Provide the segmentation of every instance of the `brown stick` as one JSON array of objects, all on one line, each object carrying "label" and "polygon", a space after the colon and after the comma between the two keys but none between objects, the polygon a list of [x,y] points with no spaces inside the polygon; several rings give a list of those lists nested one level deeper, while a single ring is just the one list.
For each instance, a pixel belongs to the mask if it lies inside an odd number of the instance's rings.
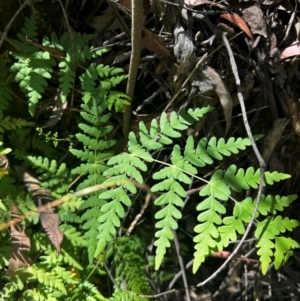
[{"label": "brown stick", "polygon": [[[141,37],[143,21],[143,1],[139,0],[131,0],[132,8],[132,20],[131,37],[132,49],[130,63],[129,68],[129,72],[126,90],[127,95],[129,96],[132,102],[134,94],[136,80],[140,57],[141,49]],[[126,106],[123,119],[123,132],[125,140],[125,145],[127,144],[128,136],[130,130],[131,120],[131,105]]]}]

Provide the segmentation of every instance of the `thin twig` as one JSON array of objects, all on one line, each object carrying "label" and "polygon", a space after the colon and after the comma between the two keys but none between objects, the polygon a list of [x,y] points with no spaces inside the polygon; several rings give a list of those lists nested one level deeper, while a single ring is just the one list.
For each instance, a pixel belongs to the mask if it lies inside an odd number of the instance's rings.
[{"label": "thin twig", "polygon": [[7,35],[9,30],[12,25],[12,24],[16,18],[27,4],[28,4],[30,0],[26,0],[19,8],[11,19],[7,26],[5,27],[2,37],[0,41],[0,49],[2,46],[3,42]]},{"label": "thin twig", "polygon": [[[169,284],[169,287],[167,288],[171,289],[179,278],[180,278],[182,274],[182,270],[177,273]],[[194,259],[190,260],[186,265],[185,268],[186,270],[190,268],[193,264],[194,263]]]},{"label": "thin twig", "polygon": [[133,221],[131,223],[126,233],[126,237],[130,235],[141,218],[144,212],[150,203],[151,199],[154,201],[156,198],[156,197],[152,191],[151,193],[151,190],[149,186],[145,184],[141,184],[135,181],[133,181],[134,185],[139,189],[142,190],[147,193],[146,194],[145,201],[139,213],[140,214],[137,214]]},{"label": "thin twig", "polygon": [[182,257],[180,253],[180,247],[176,231],[172,231],[174,236],[174,241],[177,255],[181,271],[182,275],[183,282],[187,301],[191,301],[190,295],[189,288],[186,275],[184,263]]},{"label": "thin twig", "polygon": [[117,289],[119,289],[119,287],[112,274],[110,270],[106,264],[105,261],[103,264],[106,271],[110,279],[116,288]]},{"label": "thin twig", "polygon": [[41,212],[46,212],[51,208],[57,207],[64,203],[69,201],[74,198],[78,198],[98,191],[102,189],[107,189],[110,185],[110,187],[116,185],[114,184],[110,184],[108,185],[96,185],[86,188],[83,189],[76,192],[72,193],[66,195],[61,198],[57,199],[42,206],[39,206],[36,210],[30,211],[23,215],[18,218],[13,219],[4,224],[0,224],[0,231],[1,231],[8,228],[13,225],[17,224],[30,217],[36,214],[43,213]]},{"label": "thin twig", "polygon": [[[231,268],[228,273],[228,276],[224,279],[219,287],[219,289],[214,293],[213,298],[215,298],[222,293],[222,290],[227,286],[230,281],[231,277],[233,274],[235,269],[237,269],[242,263],[241,259],[240,261],[239,259],[238,261],[234,263],[234,264]],[[242,256],[243,259],[243,257],[248,258],[255,250],[255,248],[252,248],[246,255]]]},{"label": "thin twig", "polygon": [[163,296],[171,294],[176,292],[177,290],[175,289],[174,289],[164,292],[154,295],[138,295],[139,297],[153,299],[163,297]]},{"label": "thin twig", "polygon": [[252,134],[247,117],[247,115],[244,101],[241,88],[241,84],[236,63],[234,57],[231,47],[225,33],[223,33],[222,38],[229,55],[232,70],[235,80],[237,89],[237,93],[242,113],[244,125],[248,136],[250,140],[255,154],[259,162],[260,170],[260,179],[258,191],[256,198],[255,205],[250,221],[243,236],[235,249],[222,265],[209,277],[203,282],[198,284],[197,286],[203,286],[218,275],[227,265],[238,252],[240,248],[244,242],[249,233],[255,218],[256,213],[258,208],[259,202],[264,184],[264,177],[265,163],[258,149]]}]

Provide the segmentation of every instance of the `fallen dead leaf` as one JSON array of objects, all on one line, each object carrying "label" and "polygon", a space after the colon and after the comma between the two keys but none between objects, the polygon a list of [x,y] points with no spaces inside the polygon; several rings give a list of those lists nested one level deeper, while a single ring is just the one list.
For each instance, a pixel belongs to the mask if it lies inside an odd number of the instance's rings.
[{"label": "fallen dead leaf", "polygon": [[220,75],[212,68],[208,66],[207,66],[206,70],[209,77],[214,87],[214,89],[218,96],[220,100],[220,102],[222,106],[226,121],[226,126],[225,135],[226,135],[230,127],[231,123],[232,112],[233,106],[233,101],[231,95],[225,85]]},{"label": "fallen dead leaf", "polygon": [[289,46],[282,51],[281,54],[280,58],[283,59],[294,56],[300,55],[300,46],[298,42],[294,42],[291,46]]},{"label": "fallen dead leaf", "polygon": [[32,193],[36,206],[39,207],[43,206],[48,209],[40,213],[40,220],[43,228],[47,234],[49,239],[55,247],[59,255],[60,251],[60,245],[63,239],[63,232],[59,229],[60,219],[59,214],[53,212],[53,208],[49,206],[47,207],[48,204],[54,200],[49,190],[42,187],[40,181],[35,178],[28,173],[21,167],[16,167],[17,171],[23,176],[23,181],[28,191]]},{"label": "fallen dead leaf", "polygon": [[142,42],[145,47],[149,50],[153,52],[157,55],[164,56],[170,56],[170,52],[169,51],[166,47],[166,44],[164,38],[161,37],[156,35],[149,30],[144,27],[143,26],[143,31],[145,35],[146,36],[142,37]]},{"label": "fallen dead leaf", "polygon": [[251,30],[252,34],[257,34],[263,36],[267,39],[268,34],[267,33],[267,25],[262,11],[259,6],[253,5],[252,6],[245,8],[242,10],[242,14],[243,20],[245,20],[249,26]]},{"label": "fallen dead leaf", "polygon": [[[12,241],[13,251],[9,260],[9,264],[8,268],[7,275],[11,277],[14,275],[15,270],[30,265],[31,259],[27,255],[27,251],[30,249],[31,245],[29,237],[25,234],[25,227],[19,224],[10,226],[11,229],[10,234]],[[11,219],[20,218],[21,214],[18,208],[15,204],[12,204],[10,209],[11,215]]]},{"label": "fallen dead leaf", "polygon": [[[225,251],[217,251],[219,252],[215,252],[211,254],[211,256],[221,258],[228,258],[230,256],[231,252]],[[239,260],[247,262],[254,262],[256,263],[260,261],[257,260],[248,258],[239,256],[234,256],[233,259]]]},{"label": "fallen dead leaf", "polygon": [[234,13],[227,13],[225,14],[221,14],[220,17],[221,18],[225,19],[229,21],[233,24],[240,28],[251,40],[254,40],[254,38],[246,22],[238,15]]}]

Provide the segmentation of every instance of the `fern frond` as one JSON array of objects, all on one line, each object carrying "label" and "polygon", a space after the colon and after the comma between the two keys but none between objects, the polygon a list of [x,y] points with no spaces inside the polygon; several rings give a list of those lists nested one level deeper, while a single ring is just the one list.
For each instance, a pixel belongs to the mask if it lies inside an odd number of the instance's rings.
[{"label": "fern frond", "polygon": [[[262,273],[266,274],[268,268],[272,260],[271,258],[275,256],[275,261],[277,268],[290,256],[289,251],[295,248],[299,248],[299,244],[295,241],[291,239],[287,239],[279,236],[280,233],[286,232],[286,230],[291,231],[296,227],[299,226],[299,221],[286,218],[284,219],[279,215],[274,218],[269,217],[262,221],[258,223],[257,228],[255,232],[255,237],[259,240],[256,246],[258,249],[257,253],[260,257],[260,260],[262,264]],[[274,239],[276,241],[274,244]],[[275,255],[274,253],[274,248],[275,250]]]},{"label": "fern frond", "polygon": [[[147,165],[142,161],[149,162],[153,162],[153,158],[148,151],[158,149],[165,145],[173,143],[173,138],[177,138],[181,136],[180,131],[187,129],[189,125],[196,121],[205,114],[213,109],[208,107],[202,109],[190,110],[186,113],[182,112],[178,115],[174,112],[170,113],[169,119],[166,113],[162,114],[159,124],[156,119],[151,121],[150,132],[142,121],[139,125],[140,143],[138,143],[137,138],[133,132],[129,133],[128,152],[115,156],[109,160],[107,164],[113,166],[108,170],[104,172],[104,176],[110,177],[105,182],[106,185],[114,183],[116,187],[101,194],[100,199],[112,200],[101,208],[103,215],[97,220],[102,224],[97,228],[101,234],[98,235],[98,243],[96,254],[97,255],[102,251],[108,241],[112,239],[116,232],[116,227],[120,226],[120,220],[124,215],[123,205],[130,206],[131,202],[126,193],[125,188],[135,195],[136,189],[130,179],[134,180],[139,183],[143,184],[143,178],[140,171],[147,171]],[[163,169],[154,175],[154,179],[166,179],[153,187],[151,191],[169,191],[156,200],[156,204],[167,206],[158,212],[155,217],[160,220],[155,226],[160,229],[155,235],[159,239],[154,243],[157,247],[156,266],[157,269],[161,263],[167,248],[170,246],[170,242],[173,238],[172,230],[177,229],[177,224],[176,219],[181,217],[180,211],[176,206],[183,207],[183,202],[181,198],[186,196],[186,193],[180,182],[187,184],[191,183],[190,178],[185,174],[194,175],[198,172],[195,167],[191,165],[185,157],[181,156],[179,146],[175,146],[171,157],[172,165]]]},{"label": "fern frond", "polygon": [[59,300],[51,295],[53,294],[47,294],[45,291],[41,289],[36,288],[34,289],[26,289],[21,298],[20,298],[17,300],[24,301],[30,300],[41,301],[57,301]]},{"label": "fern frond", "polygon": [[63,61],[59,63],[59,66],[60,70],[58,74],[59,76],[60,85],[59,86],[61,90],[61,97],[62,103],[65,103],[70,92],[73,86],[75,78],[74,64],[72,61],[70,53],[66,53],[66,59]]},{"label": "fern frond", "polygon": [[29,162],[35,170],[39,177],[39,180],[43,183],[43,187],[50,188],[51,188],[60,184],[60,186],[63,181],[68,181],[69,177],[69,172],[67,168],[65,163],[63,163],[59,166],[57,166],[57,164],[56,160],[51,160],[50,162],[48,158],[42,158],[41,156],[37,157],[32,156],[28,156],[27,158]]},{"label": "fern frond", "polygon": [[10,282],[6,283],[4,287],[1,288],[0,294],[0,298],[3,300],[15,300],[15,294],[17,293],[24,288],[25,279],[17,275],[18,276],[13,276]]},{"label": "fern frond", "polygon": [[94,285],[88,281],[84,281],[84,282],[81,287],[83,294],[83,295],[86,299],[87,300],[91,300],[91,301],[95,300],[104,301],[108,301],[108,299],[104,297]]},{"label": "fern frond", "polygon": [[[221,203],[228,200],[231,194],[231,189],[235,191],[247,190],[251,187],[257,189],[260,181],[260,170],[255,170],[251,167],[246,170],[242,169],[237,169],[236,165],[231,165],[224,174],[220,169],[214,172],[210,180],[207,184],[199,193],[200,196],[207,197],[198,205],[196,209],[201,212],[197,217],[199,223],[194,230],[198,234],[194,239],[196,252],[193,270],[196,271],[205,260],[206,256],[217,250],[219,251],[228,246],[229,242],[237,240],[237,234],[242,234],[246,231],[242,222],[249,223],[254,209],[254,200],[248,198],[241,202],[236,202],[233,213],[234,216],[227,216],[222,220],[220,216],[226,213],[225,206]],[[263,195],[259,208],[259,212],[266,213],[266,210],[272,210],[274,213],[285,206],[276,205],[278,198],[273,198],[270,196],[265,199]],[[270,184],[283,179],[289,176],[284,174],[266,172],[265,177]],[[292,202],[295,198],[292,196],[285,198],[285,203]],[[274,201],[273,207],[268,207]]]},{"label": "fern frond", "polygon": [[[82,142],[84,146],[84,150],[70,149],[70,152],[82,160],[87,162],[72,170],[72,174],[88,174],[88,178],[84,182],[80,184],[78,188],[83,188],[101,183],[101,177],[104,181],[104,177],[101,176],[107,168],[105,162],[106,159],[112,155],[112,152],[108,151],[115,143],[115,141],[105,141],[106,135],[111,131],[111,127],[104,125],[103,123],[110,116],[101,116],[101,115],[107,106],[102,104],[101,105],[91,104],[87,105],[83,104],[82,107],[85,110],[81,114],[85,121],[86,121],[94,126],[92,127],[84,123],[79,124],[79,126],[87,135],[79,133],[76,136],[78,140]],[[101,98],[99,101],[101,104]],[[89,149],[92,151],[87,151]]]},{"label": "fern frond", "polygon": [[48,268],[50,268],[57,265],[62,263],[67,265],[70,267],[75,268],[81,271],[83,268],[81,264],[69,253],[64,250],[63,249],[59,255],[58,256],[56,251],[52,250],[45,250],[44,255],[40,256],[41,262],[42,264]]},{"label": "fern frond", "polygon": [[52,68],[56,65],[55,61],[48,52],[38,51],[32,53],[29,57],[21,54],[11,53],[15,58],[19,60],[19,63],[14,64],[11,69],[13,72],[17,72],[15,78],[16,82],[20,82],[20,88],[24,90],[27,95],[29,102],[29,111],[31,115],[34,115],[38,101],[42,98],[45,88],[48,84],[46,80],[47,79],[51,78]]},{"label": "fern frond", "polygon": [[63,278],[59,277],[55,272],[54,270],[51,272],[47,272],[42,266],[35,264],[26,269],[26,271],[31,275],[28,277],[28,281],[32,282],[33,280],[37,281],[47,287],[55,289],[64,294],[67,294],[67,292],[64,284],[62,280]]},{"label": "fern frond", "polygon": [[37,34],[38,27],[37,22],[37,18],[36,14],[31,14],[30,18],[26,18],[26,21],[23,28],[21,29],[22,33],[18,33],[17,35],[19,39],[19,41],[17,40],[13,40],[13,43],[16,48],[17,49],[25,53],[29,54],[34,52],[38,50],[38,48],[32,45],[27,42],[26,37],[34,38],[37,37],[38,33]]},{"label": "fern frond", "polygon": [[19,119],[11,118],[10,116],[6,116],[4,119],[2,114],[0,114],[0,133],[4,133],[6,131],[16,130],[24,127],[31,126],[35,123],[31,122],[29,122],[23,119]]},{"label": "fern frond", "polygon": [[74,247],[79,246],[84,246],[85,244],[85,240],[80,232],[78,232],[76,228],[71,226],[71,225],[64,224],[60,226],[60,228],[63,232],[66,237],[71,243]]}]

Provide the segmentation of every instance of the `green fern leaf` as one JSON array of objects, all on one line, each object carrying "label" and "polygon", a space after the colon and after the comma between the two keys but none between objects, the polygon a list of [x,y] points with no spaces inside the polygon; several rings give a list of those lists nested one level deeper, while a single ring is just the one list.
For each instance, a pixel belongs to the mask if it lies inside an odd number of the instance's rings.
[{"label": "green fern leaf", "polygon": [[294,201],[297,197],[298,196],[292,196],[283,197],[277,196],[275,197],[270,195],[266,196],[262,195],[259,204],[258,210],[261,214],[266,216],[270,213],[271,214],[276,214],[277,211],[283,211],[284,207],[288,207],[290,203]]},{"label": "green fern leaf", "polygon": [[18,33],[17,35],[20,41],[14,40],[13,41],[14,46],[15,44],[15,48],[26,53],[33,53],[33,52],[38,50],[38,48],[30,44],[26,41],[26,37],[28,37],[32,38],[37,37],[38,33],[37,34],[38,27],[37,22],[37,18],[36,14],[31,14],[30,18],[26,18],[25,27],[21,29],[22,33]]},{"label": "green fern leaf", "polygon": [[182,122],[183,121],[189,125],[192,125],[206,114],[214,110],[214,108],[209,106],[204,107],[200,108],[199,107],[193,110],[194,109],[189,109],[187,113],[183,111],[182,110],[179,114],[180,116],[179,120]]},{"label": "green fern leaf", "polygon": [[251,167],[246,170],[246,174],[245,171],[243,169],[239,169],[235,177],[238,182],[242,188],[246,190],[251,188],[250,187],[257,189],[259,184],[260,178],[260,171],[259,169],[255,171],[253,167]]},{"label": "green fern leaf", "polygon": [[82,225],[82,229],[89,230],[84,233],[84,237],[87,241],[87,245],[88,251],[89,262],[92,263],[94,259],[94,255],[97,248],[98,241],[97,240],[99,223],[98,220],[102,214],[100,210],[102,206],[106,203],[104,200],[99,199],[95,193],[94,195],[90,197],[85,201],[84,201],[80,207],[81,210],[89,209],[82,215],[81,219],[85,223]]},{"label": "green fern leaf", "polygon": [[130,97],[124,93],[116,91],[110,91],[107,97],[108,107],[109,110],[111,110],[114,105],[116,112],[124,112],[126,106],[130,105]]},{"label": "green fern leaf", "polygon": [[217,246],[216,239],[219,238],[219,233],[217,228],[214,223],[215,222],[210,220],[206,222],[198,225],[197,225],[194,230],[198,235],[194,237],[194,242],[196,243],[195,247],[196,251],[194,254],[194,256],[193,273],[195,273],[203,262],[204,262],[207,255],[213,253],[211,252],[215,251]]},{"label": "green fern leaf", "polygon": [[[251,219],[254,209],[254,203],[252,198],[251,197],[247,197],[247,198],[240,202],[236,202],[234,207],[233,214],[235,217],[246,223],[249,223]],[[259,213],[258,214],[257,212],[255,217],[257,217]]]},{"label": "green fern leaf", "polygon": [[49,250],[45,250],[44,255],[40,256],[41,261],[42,265],[47,267],[49,269],[60,264],[66,264],[71,267],[79,270],[83,270],[82,266],[76,259],[63,249],[61,251],[59,255],[58,255],[56,251],[51,250],[47,249]]},{"label": "green fern leaf", "polygon": [[59,277],[54,273],[47,272],[39,266],[35,264],[27,268],[26,271],[30,274],[31,274],[28,279],[29,281],[36,280],[40,283],[43,284],[48,287],[56,289],[64,294],[68,294],[61,278]]},{"label": "green fern leaf", "polygon": [[156,150],[161,148],[162,146],[162,144],[158,142],[155,141],[155,137],[156,138],[159,131],[158,126],[156,119],[153,119],[151,123],[150,135],[149,133],[144,122],[139,122],[140,141],[143,147],[145,147],[149,150]]},{"label": "green fern leaf", "polygon": [[208,144],[207,151],[210,156],[218,160],[222,160],[224,155],[225,156],[230,156],[232,152],[233,153],[235,154],[239,153],[240,150],[243,150],[248,146],[252,144],[248,138],[243,139],[239,137],[236,141],[232,136],[225,144],[225,139],[221,138],[217,140],[216,137],[212,137],[208,142]]},{"label": "green fern leaf", "polygon": [[0,133],[4,133],[6,131],[16,130],[27,126],[31,126],[35,123],[32,122],[28,122],[27,120],[11,118],[10,116],[6,116],[3,120],[3,116],[4,115],[0,114]]},{"label": "green fern leaf", "polygon": [[209,182],[200,192],[200,196],[207,196],[211,195],[218,199],[226,201],[229,197],[231,193],[229,188],[223,180],[223,174],[221,170],[216,170],[218,171],[214,172]]},{"label": "green fern leaf", "polygon": [[[243,224],[241,219],[236,219],[236,218],[232,216],[228,216],[223,219],[223,222],[224,226],[219,227],[218,230],[220,234],[221,240],[221,247],[223,250],[223,247],[227,247],[230,241],[236,241],[237,239],[237,233],[242,234],[244,234],[245,230],[245,228]],[[219,243],[219,247],[220,249],[220,245]]]},{"label": "green fern leaf", "polygon": [[[259,239],[258,243],[255,245],[258,249],[257,254],[260,255],[260,259],[262,266],[262,274],[266,274],[268,267],[272,260],[271,258],[274,252],[273,250],[275,246],[273,241],[279,233],[283,233],[287,230],[291,231],[292,230],[299,225],[299,222],[295,220],[291,220],[287,218],[282,219],[281,215],[274,218],[274,219],[268,218],[258,223],[257,228],[255,232],[255,237]],[[281,259],[280,254],[277,254],[277,264]]]},{"label": "green fern leaf", "polygon": [[290,238],[282,237],[276,237],[275,240],[275,249],[274,258],[275,269],[279,269],[279,267],[286,263],[289,258],[293,253],[291,250],[297,248],[299,248],[299,243],[298,243],[294,240]]},{"label": "green fern leaf", "polygon": [[73,71],[74,66],[71,60],[71,55],[67,52],[66,59],[66,60],[59,63],[59,66],[60,70],[58,74],[60,78],[59,79],[60,82],[61,96],[62,103],[65,103],[70,92],[73,86],[75,78],[75,74],[74,69]]},{"label": "green fern leaf", "polygon": [[43,290],[37,288],[35,289],[26,289],[21,298],[17,299],[20,301],[34,300],[37,301],[58,301],[58,299],[52,296],[50,295],[52,294],[48,294]]},{"label": "green fern leaf", "polygon": [[66,237],[71,243],[74,247],[79,246],[84,246],[86,242],[84,238],[80,232],[74,227],[73,227],[70,225],[64,224],[59,227],[62,231]]},{"label": "green fern leaf", "polygon": [[277,172],[278,171],[270,172],[266,171],[264,175],[265,175],[265,179],[267,184],[272,185],[275,183],[273,182],[279,182],[279,181],[287,179],[291,177],[291,175]]},{"label": "green fern leaf", "polygon": [[54,60],[48,52],[36,51],[31,54],[29,58],[23,55],[19,55],[15,53],[11,53],[15,58],[19,59],[19,63],[14,64],[11,69],[12,71],[16,72],[15,80],[20,83],[20,87],[26,92],[29,100],[29,112],[34,115],[37,103],[42,97],[42,93],[44,93],[45,88],[48,84],[45,78],[47,79],[51,78],[52,67],[56,64]]},{"label": "green fern leaf", "polygon": [[31,18],[27,18],[25,23],[25,27],[21,29],[22,33],[26,36],[33,38],[37,36],[38,35],[37,30],[38,32],[37,19],[37,15],[35,14],[33,14],[29,17]]},{"label": "green fern leaf", "polygon": [[50,188],[62,183],[64,179],[65,180],[69,180],[69,172],[67,168],[65,163],[63,163],[59,166],[57,166],[57,164],[56,160],[51,160],[50,162],[48,158],[47,158],[28,156],[27,158],[29,162],[33,167],[36,171],[36,172],[39,176],[39,180],[41,180],[43,184],[43,187]]}]

